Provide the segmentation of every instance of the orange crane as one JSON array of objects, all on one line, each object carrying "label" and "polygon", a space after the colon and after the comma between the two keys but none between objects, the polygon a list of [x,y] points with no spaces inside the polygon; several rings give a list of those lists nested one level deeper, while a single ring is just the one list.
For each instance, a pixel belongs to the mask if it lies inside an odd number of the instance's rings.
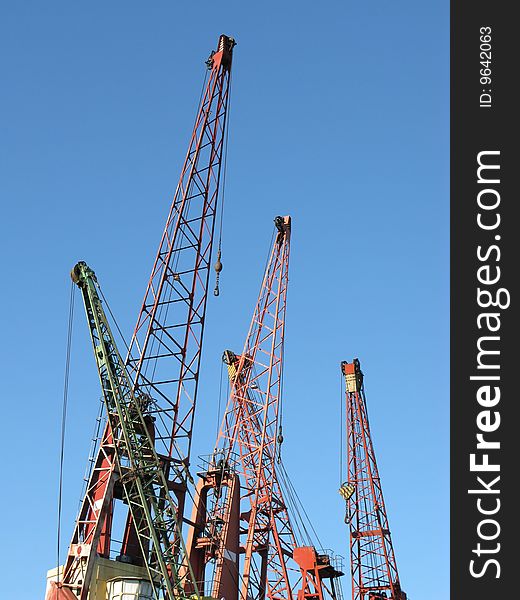
[{"label": "orange crane", "polygon": [[[169,490],[175,494],[176,519],[182,525],[189,470],[193,422],[197,396],[210,269],[224,152],[234,39],[221,34],[216,50],[212,52],[206,63],[209,73],[204,87],[187,153],[134,332],[125,366],[132,384],[131,395],[140,398],[146,407],[145,416],[157,454],[162,463]],[[113,538],[115,501],[126,501],[120,483],[114,437],[109,418],[92,461],[85,491],[64,566],[48,574],[49,587],[71,591],[82,600],[96,598],[91,583],[113,572],[132,572],[142,574],[150,559],[148,547],[144,547],[135,523],[143,519],[137,510],[129,512],[121,535],[122,545],[118,548]]]},{"label": "orange crane", "polygon": [[282,395],[284,340],[291,226],[291,218],[275,217],[275,237],[244,348],[240,356],[227,349],[222,357],[228,368],[231,391],[213,454],[207,460],[198,485],[192,521],[194,526],[186,539],[187,551],[196,580],[205,582],[208,562],[214,561],[213,579],[207,592],[214,598],[233,600],[294,599],[322,599],[325,595],[335,599],[338,595],[337,578],[342,575],[329,555],[316,550],[313,545],[299,545],[282,486],[286,474],[280,462],[279,447],[283,440],[280,416]]},{"label": "orange crane", "polygon": [[341,371],[345,381],[346,391],[347,479],[340,488],[340,493],[346,502],[346,521],[350,529],[350,551],[353,600],[406,600],[407,595],[401,588],[380,478],[370,431],[364,386],[364,379],[359,360],[355,359],[350,363],[345,361],[341,362]]}]

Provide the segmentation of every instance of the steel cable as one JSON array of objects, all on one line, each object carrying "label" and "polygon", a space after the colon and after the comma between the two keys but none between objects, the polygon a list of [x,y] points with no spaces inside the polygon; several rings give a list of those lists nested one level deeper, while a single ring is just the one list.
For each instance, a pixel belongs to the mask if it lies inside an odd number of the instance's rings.
[{"label": "steel cable", "polygon": [[66,355],[62,407],[60,446],[59,475],[58,502],[57,531],[57,581],[59,584],[60,578],[59,568],[60,560],[60,549],[62,503],[63,487],[63,473],[67,412],[70,369],[71,350],[74,312],[74,290],[75,284],[71,281],[68,322]]}]

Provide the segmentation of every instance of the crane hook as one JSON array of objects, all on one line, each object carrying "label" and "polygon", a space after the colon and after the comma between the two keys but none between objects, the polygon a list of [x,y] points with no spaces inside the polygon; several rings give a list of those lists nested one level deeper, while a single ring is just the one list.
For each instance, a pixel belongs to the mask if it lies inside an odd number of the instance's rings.
[{"label": "crane hook", "polygon": [[222,271],[223,267],[221,260],[221,251],[220,247],[219,247],[217,255],[217,259],[215,264],[214,267],[216,274],[214,293],[215,296],[219,296],[219,284],[220,272]]},{"label": "crane hook", "polygon": [[280,463],[281,461],[281,449],[284,439],[282,429],[282,424],[281,426],[280,424],[277,438],[278,448],[278,457],[277,462]]}]

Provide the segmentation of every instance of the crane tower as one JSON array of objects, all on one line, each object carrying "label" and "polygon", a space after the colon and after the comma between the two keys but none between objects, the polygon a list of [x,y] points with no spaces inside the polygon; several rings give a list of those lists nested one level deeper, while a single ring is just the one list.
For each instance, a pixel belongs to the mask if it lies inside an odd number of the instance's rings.
[{"label": "crane tower", "polygon": [[213,454],[207,461],[198,484],[192,521],[195,526],[187,538],[187,551],[197,580],[204,581],[207,563],[215,561],[210,596],[230,600],[276,600],[291,600],[297,595],[299,600],[320,600],[325,596],[336,598],[335,581],[342,573],[335,568],[328,555],[319,552],[312,546],[301,546],[297,540],[280,480],[279,466],[279,447],[283,440],[280,416],[281,411],[285,323],[291,227],[291,217],[275,217],[275,236],[242,354],[226,350],[222,358],[228,369],[231,391]]},{"label": "crane tower", "polygon": [[346,520],[350,528],[350,550],[353,600],[406,600],[406,594],[401,588],[376,459],[370,431],[362,373],[358,358],[349,363],[343,360],[341,367],[346,387],[347,474],[347,481],[340,487],[340,494],[345,498],[347,505]]},{"label": "crane tower", "polygon": [[[141,399],[155,452],[162,463],[169,490],[174,493],[177,524],[182,526],[189,469],[192,434],[198,387],[208,287],[218,200],[221,185],[234,39],[221,34],[216,48],[206,62],[209,74],[203,90],[181,175],[174,195],[125,363],[131,385],[131,395]],[[115,501],[128,502],[120,483],[113,431],[109,418],[93,458],[84,495],[64,566],[48,573],[48,593],[51,586],[82,600],[97,600],[97,587],[91,582],[106,579],[115,572],[127,571],[142,574],[150,561],[153,548],[143,545],[138,524],[144,518],[137,507],[128,513],[119,544],[115,543],[113,533]]]}]

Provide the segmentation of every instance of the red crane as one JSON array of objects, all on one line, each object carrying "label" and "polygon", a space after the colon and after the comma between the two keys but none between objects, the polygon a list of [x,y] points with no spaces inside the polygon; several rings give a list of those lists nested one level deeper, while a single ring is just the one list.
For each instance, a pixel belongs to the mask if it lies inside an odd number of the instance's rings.
[{"label": "red crane", "polygon": [[[199,482],[192,520],[195,526],[187,538],[187,550],[196,580],[204,581],[206,564],[211,560],[215,560],[211,596],[228,600],[292,599],[295,589],[299,588],[298,599],[320,599],[327,593],[335,599],[334,579],[343,573],[334,568],[328,555],[320,554],[312,547],[299,547],[282,490],[279,468],[279,446],[283,441],[280,417],[282,388],[285,321],[291,226],[290,217],[275,217],[275,237],[244,348],[239,356],[228,350],[224,352],[223,361],[227,364],[231,388],[230,396],[213,455],[208,460]],[[323,581],[328,579],[332,580],[328,590]]]},{"label": "red crane", "polygon": [[349,363],[345,361],[341,363],[341,369],[346,385],[347,474],[347,481],[343,483],[339,491],[347,502],[346,521],[350,527],[350,547],[352,582],[352,600],[406,600],[406,594],[401,588],[376,459],[370,431],[363,381],[363,376],[358,358]]},{"label": "red crane", "polygon": [[[170,489],[177,497],[177,522],[182,522],[184,509],[195,407],[196,403],[210,269],[224,151],[234,39],[221,34],[216,51],[212,52],[207,62],[209,74],[206,81],[181,175],[172,203],[130,346],[126,366],[133,383],[133,394],[147,400],[147,418],[158,456],[163,462]],[[96,557],[109,558],[113,549],[112,536],[114,501],[123,499],[118,485],[111,430],[107,423],[94,459],[61,578],[61,585],[73,589],[81,600],[86,600]],[[140,565],[148,558],[141,551],[130,515],[125,525],[119,561]]]},{"label": "red crane", "polygon": [[291,555],[296,543],[275,468],[281,396],[284,337],[291,226],[290,217],[276,217],[275,222],[277,232],[243,351],[240,357],[226,351],[224,359],[231,369],[231,396],[216,445],[227,449],[228,457],[233,451],[238,454],[243,487],[242,496],[249,502],[249,509],[244,516],[247,524],[244,545],[244,556],[239,594],[241,598],[276,597],[291,599],[292,589],[287,566],[287,557]]}]

